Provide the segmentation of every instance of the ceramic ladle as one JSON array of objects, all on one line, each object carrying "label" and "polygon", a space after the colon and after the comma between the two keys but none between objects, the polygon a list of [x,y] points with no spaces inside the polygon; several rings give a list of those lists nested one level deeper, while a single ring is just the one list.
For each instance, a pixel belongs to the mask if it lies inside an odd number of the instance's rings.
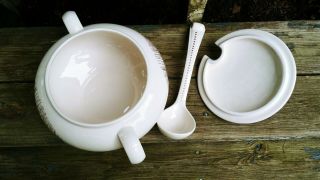
[{"label": "ceramic ladle", "polygon": [[182,81],[180,87],[178,96],[174,104],[168,108],[162,113],[160,118],[157,124],[161,132],[166,136],[173,139],[183,139],[191,135],[194,131],[196,127],[196,123],[192,115],[188,110],[186,106],[186,99],[190,83],[192,72],[197,54],[205,31],[205,25],[198,23],[194,23],[190,28],[189,37],[188,49],[184,71]]}]

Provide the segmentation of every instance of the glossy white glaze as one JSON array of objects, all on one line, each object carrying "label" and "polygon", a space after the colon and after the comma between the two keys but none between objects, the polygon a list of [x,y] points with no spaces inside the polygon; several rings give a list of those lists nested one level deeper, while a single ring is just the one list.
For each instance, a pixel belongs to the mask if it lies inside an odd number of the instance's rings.
[{"label": "glossy white glaze", "polygon": [[108,122],[116,119],[122,116],[134,106],[142,96],[147,82],[147,71],[145,62],[143,56],[137,47],[128,39],[118,33],[100,30],[88,32],[71,39],[60,48],[56,53],[47,69],[47,90],[52,103],[62,116],[70,120],[74,120],[80,122],[94,124]]},{"label": "glossy white glaze", "polygon": [[239,36],[224,42],[220,46],[223,50],[223,52],[219,59],[212,61],[208,61],[204,70],[203,77],[203,82],[205,90],[211,102],[214,102],[214,104],[225,111],[232,112],[243,113],[257,110],[268,104],[276,95],[280,88],[285,70],[282,65],[283,60],[280,56],[280,52],[276,52],[273,48],[268,45],[263,39],[251,36]]},{"label": "glossy white glaze", "polygon": [[185,66],[183,75],[180,87],[178,96],[174,104],[172,105],[163,112],[157,124],[161,132],[166,136],[173,139],[181,139],[186,138],[192,134],[196,128],[196,124],[195,120],[192,115],[188,110],[186,106],[186,100],[190,83],[191,78],[194,65],[201,42],[205,32],[205,26],[200,23],[192,23],[194,24],[190,27],[188,48]]},{"label": "glossy white glaze", "polygon": [[[64,17],[64,21],[71,32],[53,45],[46,54],[39,66],[35,83],[36,100],[41,116],[46,123],[63,141],[79,148],[91,151],[110,151],[122,147],[118,134],[121,130],[122,134],[131,134],[135,139],[129,142],[137,147],[141,145],[138,139],[145,135],[154,125],[157,121],[165,106],[168,94],[168,81],[162,59],[155,47],[145,38],[134,30],[116,24],[100,24],[92,25],[79,29],[79,24],[73,22],[72,18],[66,16],[76,17],[73,13],[67,12]],[[144,158],[142,149],[132,149],[127,145],[126,150],[132,163],[140,163]],[[75,24],[77,28],[68,27]],[[127,140],[121,143],[128,143]]]},{"label": "glossy white glaze", "polygon": [[204,56],[200,65],[198,76],[198,86],[200,94],[206,105],[216,114],[222,118],[229,121],[242,124],[258,122],[271,116],[282,108],[289,98],[294,88],[296,76],[296,69],[294,59],[291,52],[281,40],[272,34],[263,31],[249,29],[251,30],[242,30],[231,33],[219,39],[216,43],[222,50],[221,56],[216,60],[212,60],[208,57]]}]

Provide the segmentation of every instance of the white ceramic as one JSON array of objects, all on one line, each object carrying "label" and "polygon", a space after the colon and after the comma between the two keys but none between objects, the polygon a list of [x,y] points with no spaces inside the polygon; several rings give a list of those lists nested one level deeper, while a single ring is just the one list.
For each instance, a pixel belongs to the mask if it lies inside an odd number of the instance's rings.
[{"label": "white ceramic", "polygon": [[296,68],[294,59],[290,51],[283,41],[270,33],[259,30],[248,29],[234,32],[227,35],[218,40],[216,43],[222,50],[222,54],[217,60],[213,60],[206,56],[203,57],[198,74],[198,84],[200,95],[210,110],[220,117],[231,122],[243,124],[258,122],[271,116],[281,109],[288,100],[294,88],[296,77]]},{"label": "white ceramic", "polygon": [[190,28],[189,37],[188,49],[184,71],[182,81],[180,87],[178,96],[174,104],[165,110],[162,114],[157,124],[161,132],[166,136],[173,139],[182,139],[187,137],[191,135],[194,131],[196,127],[196,123],[192,115],[188,110],[186,106],[186,99],[189,87],[193,69],[197,54],[203,37],[205,32],[205,25],[198,23],[194,23]]},{"label": "white ceramic", "polygon": [[55,43],[45,55],[40,65],[36,76],[35,87],[35,95],[38,108],[43,119],[54,133],[64,141],[78,148],[91,151],[108,151],[117,149],[123,146],[132,164],[139,163],[144,160],[145,154],[139,139],[147,133],[156,123],[165,106],[168,94],[168,81],[163,61],[157,49],[145,38],[134,30],[116,24],[97,24],[84,27],[83,28],[75,12],[68,12],[63,15],[63,21],[70,33]]}]

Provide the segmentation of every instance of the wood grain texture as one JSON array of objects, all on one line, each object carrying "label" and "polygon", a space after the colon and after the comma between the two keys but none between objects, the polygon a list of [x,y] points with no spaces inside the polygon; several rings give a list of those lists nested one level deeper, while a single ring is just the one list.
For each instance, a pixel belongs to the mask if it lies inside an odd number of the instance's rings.
[{"label": "wood grain texture", "polygon": [[[320,74],[320,46],[318,42],[320,41],[320,21],[296,21],[292,22],[269,22],[247,23],[206,24],[206,33],[199,52],[198,60],[196,63],[195,73],[199,64],[199,60],[205,53],[212,58],[218,57],[220,52],[218,48],[214,46],[214,42],[221,37],[232,31],[248,28],[253,28],[265,30],[275,34],[283,40],[290,48],[296,60],[298,74],[305,75]],[[34,81],[36,69],[45,53],[53,43],[67,33],[65,28],[55,28],[57,27],[47,28],[42,27],[40,28],[6,28],[0,29],[0,82],[9,82]],[[184,25],[166,25],[162,26],[156,25],[147,25],[143,26],[131,26],[135,29],[140,32],[153,42],[161,53],[165,61],[167,68],[169,77],[175,78],[183,76],[182,75],[187,47],[187,35],[188,27]]]},{"label": "wood grain texture", "polygon": [[[202,101],[198,92],[195,80],[192,80],[188,96],[187,103],[188,108],[195,118],[197,122],[197,128],[195,132],[186,142],[213,141],[230,141],[253,140],[257,139],[262,140],[305,138],[320,138],[320,85],[320,76],[298,76],[297,83],[295,89],[291,98],[284,108],[278,113],[269,119],[255,124],[245,125],[241,125],[230,123],[220,119],[208,110]],[[2,83],[0,86],[0,100],[1,104],[0,113],[0,147],[29,146],[53,146],[63,144],[56,136],[52,134],[39,117],[34,101],[33,88],[33,83]],[[143,138],[142,143],[165,143],[171,141],[161,135],[156,127]],[[178,92],[179,84],[180,80],[170,79],[170,93],[167,105],[172,104]]]},{"label": "wood grain texture", "polygon": [[[320,21],[295,21],[291,22],[232,23],[206,24],[207,31],[198,56],[188,96],[187,103],[188,108],[197,121],[197,128],[194,134],[188,139],[180,141],[169,140],[160,134],[159,130],[155,126],[146,136],[141,139],[147,155],[146,161],[136,166],[130,165],[123,149],[102,153],[96,153],[79,150],[64,143],[57,137],[50,132],[40,118],[35,105],[33,83],[37,68],[44,54],[53,43],[66,33],[66,29],[53,27],[45,28],[12,28],[0,29],[0,179],[134,179],[320,179],[320,173],[320,25]],[[268,31],[283,39],[295,56],[298,74],[296,86],[292,96],[283,109],[268,120],[250,125],[238,125],[227,122],[217,117],[208,110],[202,101],[197,89],[196,74],[200,59],[205,53],[212,58],[219,56],[219,49],[213,45],[216,40],[229,32],[245,28],[254,28]],[[168,73],[170,85],[169,99],[167,105],[172,104],[177,94],[185,60],[188,27],[184,25],[175,25],[155,26],[131,26],[152,41],[160,51],[165,61]]]},{"label": "wood grain texture", "polygon": [[72,147],[36,147],[12,148],[0,148],[0,179],[7,179],[73,179],[161,179],[251,179],[316,179],[320,178],[320,160],[313,157],[311,151],[320,153],[319,141],[312,139],[303,139],[305,140],[287,141],[286,140],[274,141],[221,142],[175,142],[163,144],[159,143],[144,145],[147,156],[146,160],[142,163],[137,165],[130,165],[123,150],[100,153],[89,152],[76,149]]}]

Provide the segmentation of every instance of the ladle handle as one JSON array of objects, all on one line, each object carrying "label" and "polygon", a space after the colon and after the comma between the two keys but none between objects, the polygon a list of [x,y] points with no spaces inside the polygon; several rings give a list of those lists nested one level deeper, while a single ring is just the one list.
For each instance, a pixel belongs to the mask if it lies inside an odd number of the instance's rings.
[{"label": "ladle handle", "polygon": [[78,17],[74,11],[68,11],[64,13],[62,17],[64,23],[69,33],[72,34],[76,33],[82,30],[83,28],[83,27]]},{"label": "ladle handle", "polygon": [[137,164],[141,162],[145,159],[146,156],[142,146],[136,134],[134,129],[131,127],[124,127],[119,131],[118,136],[122,144],[129,159],[132,164]]},{"label": "ladle handle", "polygon": [[199,23],[193,23],[192,27],[190,27],[189,38],[188,48],[185,66],[184,69],[183,77],[181,83],[178,96],[176,101],[182,103],[186,103],[186,99],[188,92],[189,87],[193,69],[197,54],[202,40],[205,32],[205,27],[203,24]]}]

